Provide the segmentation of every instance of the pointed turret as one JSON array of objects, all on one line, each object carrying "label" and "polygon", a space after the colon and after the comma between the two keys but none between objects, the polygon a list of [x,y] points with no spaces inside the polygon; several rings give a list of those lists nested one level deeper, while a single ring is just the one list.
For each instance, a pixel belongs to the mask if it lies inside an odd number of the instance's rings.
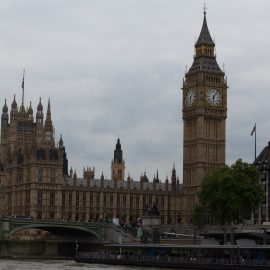
[{"label": "pointed turret", "polygon": [[16,119],[18,113],[18,109],[16,100],[16,96],[14,94],[14,98],[13,101],[11,105],[11,108],[10,117],[12,121]]},{"label": "pointed turret", "polygon": [[153,183],[159,183],[160,182],[158,174],[158,169],[157,172],[156,176],[154,175]]},{"label": "pointed turret", "polygon": [[120,140],[118,137],[114,153],[114,157],[111,164],[111,179],[115,179],[119,181],[124,181],[125,167],[125,162],[123,159],[123,152],[121,148],[121,145]]},{"label": "pointed turret", "polygon": [[3,107],[2,111],[6,113],[8,112],[8,107],[6,103],[6,99],[5,98],[5,103]]},{"label": "pointed turret", "polygon": [[5,103],[2,110],[2,121],[7,121],[8,123],[8,117],[9,119],[8,112],[8,108],[6,103],[6,99],[5,98]]},{"label": "pointed turret", "polygon": [[165,181],[166,191],[170,190],[169,189],[169,183],[168,176],[167,176]]},{"label": "pointed turret", "polygon": [[204,16],[202,28],[198,39],[195,45],[195,54],[193,63],[189,70],[186,74],[186,77],[195,73],[201,72],[214,73],[218,75],[224,75],[223,71],[220,68],[216,60],[215,49],[215,44],[211,37],[207,24],[206,15],[206,9],[204,6]]},{"label": "pointed turret", "polygon": [[146,174],[146,172],[144,172],[144,174],[141,179],[142,182],[147,183],[149,182],[149,180]]},{"label": "pointed turret", "polygon": [[60,136],[59,142],[59,146],[61,149],[64,145],[64,143],[62,137],[62,133]]},{"label": "pointed turret", "polygon": [[27,111],[28,117],[28,118],[33,120],[33,114],[32,103],[31,101],[28,109]]},{"label": "pointed turret", "polygon": [[171,182],[174,187],[176,186],[176,178],[177,180],[176,175],[175,164],[173,164],[173,166],[171,178]]},{"label": "pointed turret", "polygon": [[122,153],[120,140],[118,137],[116,147],[114,151],[114,163],[121,164],[122,162]]},{"label": "pointed turret", "polygon": [[198,39],[195,45],[196,48],[203,44],[209,45],[214,47],[215,45],[215,44],[212,39],[210,33],[208,29],[206,17],[206,11],[204,7],[204,18],[202,28]]},{"label": "pointed turret", "polygon": [[8,125],[9,117],[8,112],[8,108],[6,103],[6,99],[5,98],[5,103],[2,110],[1,123],[1,143],[4,143],[4,137],[6,132],[6,128]]},{"label": "pointed turret", "polygon": [[[1,123],[1,143],[2,145],[0,145],[0,159],[1,159],[2,153],[2,148],[1,146],[3,146],[5,142],[5,138],[7,134],[6,133],[8,125],[9,120],[8,109],[6,102],[6,98],[5,100],[5,103],[2,110]],[[0,172],[1,170],[1,161],[0,162]]]},{"label": "pointed turret", "polygon": [[43,106],[41,102],[41,98],[40,97],[39,103],[37,107],[36,119],[36,123],[38,123],[42,124],[43,122]]},{"label": "pointed turret", "polygon": [[52,126],[51,113],[50,98],[48,101],[47,113],[46,114],[45,127],[47,126],[49,126],[47,127]]},{"label": "pointed turret", "polygon": [[51,117],[51,113],[50,100],[49,98],[48,104],[46,116],[45,125],[45,141],[49,143],[53,143],[54,142],[53,133],[53,127]]},{"label": "pointed turret", "polygon": [[63,175],[68,175],[68,162],[67,155],[65,150],[64,143],[62,137],[62,133],[59,140],[59,150],[61,157],[62,155],[63,163]]}]

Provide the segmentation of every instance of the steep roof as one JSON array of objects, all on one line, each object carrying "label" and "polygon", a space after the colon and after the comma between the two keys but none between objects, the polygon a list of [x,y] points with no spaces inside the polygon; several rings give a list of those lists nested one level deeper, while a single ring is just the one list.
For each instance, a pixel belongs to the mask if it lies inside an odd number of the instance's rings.
[{"label": "steep roof", "polygon": [[267,167],[269,168],[270,162],[270,142],[268,142],[268,145],[262,150],[260,154],[259,154],[254,162],[258,167],[261,170]]},{"label": "steep roof", "polygon": [[195,47],[197,47],[201,45],[202,44],[206,44],[215,46],[215,44],[212,39],[210,33],[208,29],[206,17],[206,12],[204,12],[204,18],[202,28],[198,39],[195,45]]}]

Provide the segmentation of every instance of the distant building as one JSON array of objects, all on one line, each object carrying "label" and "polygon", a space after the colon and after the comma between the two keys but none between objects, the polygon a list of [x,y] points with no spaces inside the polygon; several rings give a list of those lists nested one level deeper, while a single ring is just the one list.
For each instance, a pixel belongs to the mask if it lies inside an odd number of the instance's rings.
[{"label": "distant building", "polygon": [[270,141],[267,146],[263,149],[254,162],[260,172],[260,177],[261,181],[264,191],[265,196],[262,204],[260,208],[255,213],[255,222],[260,224],[264,222],[270,222]]}]

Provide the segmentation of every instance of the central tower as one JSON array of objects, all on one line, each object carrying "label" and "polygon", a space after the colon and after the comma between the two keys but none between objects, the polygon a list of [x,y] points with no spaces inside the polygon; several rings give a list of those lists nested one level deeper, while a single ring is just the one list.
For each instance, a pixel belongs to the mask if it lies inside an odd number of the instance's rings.
[{"label": "central tower", "polygon": [[125,162],[123,159],[123,152],[121,148],[121,146],[120,139],[118,138],[115,150],[114,151],[114,158],[111,163],[111,179],[113,180],[120,181],[124,181],[125,167]]},{"label": "central tower", "polygon": [[204,18],[202,28],[198,39],[195,45],[195,52],[193,64],[185,75],[183,82],[183,93],[182,108],[184,128],[183,175],[183,189],[182,216],[184,221],[190,224],[191,220],[192,209],[197,199],[196,195],[200,188],[203,177],[212,170],[218,167],[224,166],[225,162],[226,116],[227,118],[227,83],[224,72],[220,68],[216,60],[215,46],[208,29],[205,9],[204,11]]}]

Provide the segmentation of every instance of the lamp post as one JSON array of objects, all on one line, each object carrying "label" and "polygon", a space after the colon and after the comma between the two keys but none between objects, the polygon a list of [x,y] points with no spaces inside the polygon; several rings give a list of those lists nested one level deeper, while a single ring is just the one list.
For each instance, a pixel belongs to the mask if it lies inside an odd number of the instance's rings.
[{"label": "lamp post", "polygon": [[177,217],[178,229],[178,233],[180,233],[181,219],[181,210],[179,209],[177,209]]},{"label": "lamp post", "polygon": [[79,245],[78,242],[77,238],[76,240],[75,245],[75,255],[77,259]]}]

